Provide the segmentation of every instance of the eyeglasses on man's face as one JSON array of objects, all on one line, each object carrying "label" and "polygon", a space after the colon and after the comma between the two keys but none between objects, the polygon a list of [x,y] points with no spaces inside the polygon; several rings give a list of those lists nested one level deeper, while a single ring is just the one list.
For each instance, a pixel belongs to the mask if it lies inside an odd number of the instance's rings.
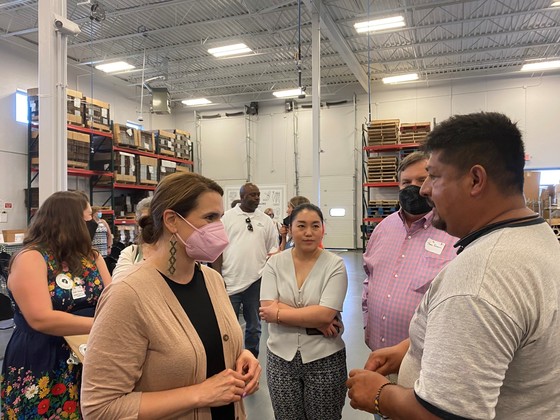
[{"label": "eyeglasses on man's face", "polygon": [[245,221],[247,224],[247,229],[252,232],[253,231],[253,227],[251,223],[251,220],[248,216]]}]

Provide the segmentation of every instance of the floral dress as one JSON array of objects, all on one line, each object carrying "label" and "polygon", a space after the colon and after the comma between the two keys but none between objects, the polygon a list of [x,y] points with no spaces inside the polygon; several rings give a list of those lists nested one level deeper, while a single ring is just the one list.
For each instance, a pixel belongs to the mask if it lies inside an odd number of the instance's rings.
[{"label": "floral dress", "polygon": [[[79,400],[82,365],[67,364],[70,350],[63,337],[44,334],[30,328],[16,304],[14,318],[16,327],[7,348],[2,369],[2,376],[0,386],[2,420],[59,419],[81,419]],[[37,249],[43,256],[47,264],[48,274],[48,285],[54,310],[62,311],[82,316],[93,316],[95,307],[103,289],[103,283],[95,262],[82,259],[83,271],[79,277],[71,272],[64,266],[59,270],[49,250]]]}]

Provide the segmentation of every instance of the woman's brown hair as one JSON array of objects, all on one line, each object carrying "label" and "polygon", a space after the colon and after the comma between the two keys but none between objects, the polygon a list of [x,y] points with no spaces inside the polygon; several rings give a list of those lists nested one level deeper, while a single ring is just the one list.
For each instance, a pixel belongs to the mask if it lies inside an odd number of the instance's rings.
[{"label": "woman's brown hair", "polygon": [[163,234],[163,214],[165,210],[171,209],[185,218],[198,204],[198,198],[202,193],[214,191],[223,196],[223,189],[214,181],[201,175],[190,172],[177,172],[167,176],[158,184],[150,205],[150,216],[141,218],[138,223],[142,229],[142,239],[145,243],[152,244],[158,241]]},{"label": "woman's brown hair", "polygon": [[99,255],[92,247],[91,239],[85,222],[83,218],[83,213],[88,204],[85,195],[79,192],[71,192],[66,191],[53,193],[40,207],[34,217],[24,239],[24,250],[33,249],[47,249],[54,258],[57,268],[61,268],[64,261],[73,274],[81,273],[83,269],[82,258],[93,260]]}]

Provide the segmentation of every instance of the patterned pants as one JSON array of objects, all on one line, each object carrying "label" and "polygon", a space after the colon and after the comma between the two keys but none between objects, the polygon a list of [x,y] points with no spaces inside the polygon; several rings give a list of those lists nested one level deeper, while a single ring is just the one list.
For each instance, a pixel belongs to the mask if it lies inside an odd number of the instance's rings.
[{"label": "patterned pants", "polygon": [[345,382],[347,378],[346,351],[343,349],[333,354],[318,360],[303,364],[299,350],[292,361],[286,361],[267,350],[267,376],[269,391],[276,420],[340,420],[345,401],[346,391]]}]

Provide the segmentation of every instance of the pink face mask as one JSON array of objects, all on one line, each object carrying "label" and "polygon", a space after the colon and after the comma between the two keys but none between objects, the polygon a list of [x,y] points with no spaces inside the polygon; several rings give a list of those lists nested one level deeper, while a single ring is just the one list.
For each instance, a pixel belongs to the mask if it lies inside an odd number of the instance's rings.
[{"label": "pink face mask", "polygon": [[220,221],[207,224],[200,228],[197,228],[177,213],[179,217],[194,229],[194,232],[188,237],[186,241],[181,238],[177,233],[175,234],[184,245],[187,255],[197,261],[204,262],[214,262],[222,253],[229,243],[229,241],[223,223]]}]

